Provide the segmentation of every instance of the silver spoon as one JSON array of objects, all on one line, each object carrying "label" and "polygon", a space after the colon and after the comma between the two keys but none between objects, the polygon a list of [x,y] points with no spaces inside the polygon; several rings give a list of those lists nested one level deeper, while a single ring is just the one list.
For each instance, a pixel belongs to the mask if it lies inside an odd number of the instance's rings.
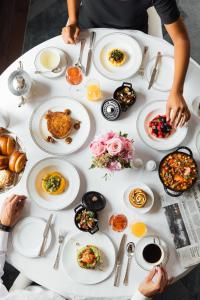
[{"label": "silver spoon", "polygon": [[128,286],[129,275],[129,271],[133,255],[134,255],[135,249],[135,244],[133,242],[129,242],[126,247],[126,250],[128,258],[127,266],[125,275],[123,283],[126,286]]},{"label": "silver spoon", "polygon": [[79,56],[77,62],[76,61],[75,66],[81,69],[83,73],[84,75],[85,73],[85,69],[81,61],[82,61],[82,56],[85,44],[85,40],[80,40],[81,44]]},{"label": "silver spoon", "polygon": [[44,71],[36,70],[35,73],[36,74],[53,73],[59,73],[60,72],[62,68],[61,67],[58,67],[54,68],[52,70]]}]

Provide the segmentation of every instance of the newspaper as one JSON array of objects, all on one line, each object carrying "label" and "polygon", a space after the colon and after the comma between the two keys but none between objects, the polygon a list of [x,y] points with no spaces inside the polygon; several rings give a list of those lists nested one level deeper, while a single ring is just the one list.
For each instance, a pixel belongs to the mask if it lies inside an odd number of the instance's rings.
[{"label": "newspaper", "polygon": [[162,206],[164,210],[172,237],[182,266],[186,268],[194,265],[200,263],[200,179],[194,186],[191,190],[186,192],[177,198],[168,196],[166,193],[161,195]]}]

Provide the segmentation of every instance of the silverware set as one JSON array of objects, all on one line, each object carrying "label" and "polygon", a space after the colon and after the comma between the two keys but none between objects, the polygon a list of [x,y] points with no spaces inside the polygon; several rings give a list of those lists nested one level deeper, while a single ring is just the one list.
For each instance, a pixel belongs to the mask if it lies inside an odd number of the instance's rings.
[{"label": "silverware set", "polygon": [[153,71],[151,75],[151,77],[148,88],[149,89],[152,87],[157,75],[158,74],[161,61],[162,56],[160,51],[159,53],[158,51],[155,64]]},{"label": "silverware set", "polygon": [[[121,268],[122,266],[124,253],[125,251],[125,247],[127,236],[125,233],[122,237],[117,254],[115,269],[115,275],[114,282],[114,286],[119,287],[120,279]],[[129,242],[126,246],[126,254],[127,252],[128,260],[126,270],[123,282],[124,285],[127,286],[129,281],[129,272],[131,264],[132,259],[134,255],[135,249],[135,245],[133,242]]]},{"label": "silverware set", "polygon": [[39,255],[41,257],[45,255],[45,248],[49,233],[50,229],[51,229],[51,225],[53,217],[53,214],[50,215],[45,227],[43,234],[43,239],[42,244],[40,248]]},{"label": "silverware set", "polygon": [[55,262],[53,266],[54,269],[58,269],[59,265],[61,250],[66,234],[66,232],[65,232],[61,230],[60,230],[58,238],[58,244],[59,244],[56,257]]}]

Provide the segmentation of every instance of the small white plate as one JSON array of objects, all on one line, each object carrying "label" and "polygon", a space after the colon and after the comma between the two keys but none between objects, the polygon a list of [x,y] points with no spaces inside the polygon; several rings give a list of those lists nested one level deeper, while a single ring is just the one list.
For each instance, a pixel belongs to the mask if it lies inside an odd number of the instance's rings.
[{"label": "small white plate", "polygon": [[[139,214],[144,214],[150,211],[153,206],[154,202],[154,195],[151,189],[145,184],[141,182],[134,182],[134,184],[126,189],[124,193],[124,202],[127,207],[135,212]],[[137,188],[142,189],[147,195],[147,202],[145,206],[141,208],[137,208],[132,205],[131,204],[129,200],[129,195],[132,190]]]},{"label": "small white plate", "polygon": [[143,255],[143,251],[146,245],[147,246],[149,244],[153,244],[155,239],[157,244],[159,243],[162,248],[164,253],[162,261],[162,266],[164,266],[167,264],[169,257],[169,251],[168,246],[165,241],[160,238],[157,238],[152,236],[149,236],[145,237],[140,240],[139,241],[136,246],[135,253],[135,259],[138,265],[143,269],[149,271],[154,267],[154,264],[149,263],[144,259]]},{"label": "small white plate", "polygon": [[188,127],[186,126],[185,126],[181,128],[177,128],[174,133],[173,133],[167,138],[163,139],[157,138],[153,136],[150,134],[150,130],[148,125],[150,121],[158,115],[165,115],[166,113],[166,101],[159,100],[161,101],[156,101],[150,102],[144,105],[141,110],[137,118],[137,130],[140,137],[146,145],[150,146],[152,148],[157,150],[162,151],[170,150],[177,147],[178,145],[182,143],[186,136],[188,131]]},{"label": "small white plate", "polygon": [[195,98],[192,103],[193,112],[195,115],[196,116],[199,118],[200,118],[200,96],[199,96]]},{"label": "small white plate", "polygon": [[[27,177],[27,190],[29,195],[32,200],[36,202],[39,206],[48,210],[60,210],[65,208],[71,204],[75,199],[79,191],[80,185],[80,180],[79,175],[75,167],[64,159],[51,157],[50,158],[46,158],[36,163],[32,168]],[[43,191],[42,186],[42,178],[46,175],[55,171],[57,171],[63,175],[66,180],[68,180],[69,184],[68,188],[62,193],[58,195],[51,195]]]},{"label": "small white plate", "polygon": [[[22,255],[27,257],[34,258],[39,256],[40,247],[41,247],[43,240],[43,235],[46,224],[46,223],[47,222],[42,219],[34,217],[27,217],[17,223],[12,232],[12,243],[15,250]],[[51,230],[50,229],[46,244],[45,251],[50,247],[52,236]]]},{"label": "small white plate", "polygon": [[[51,154],[56,155],[65,155],[70,154],[76,151],[84,144],[88,137],[90,130],[90,119],[86,109],[83,106],[83,105],[76,100],[67,96],[65,97],[55,97],[45,101],[34,110],[30,119],[29,126],[32,138],[37,145],[44,151]],[[72,137],[72,144],[67,144],[64,139],[57,139],[55,144],[47,142],[45,139],[49,136],[51,136],[47,128],[47,122],[45,116],[48,110],[54,111],[60,111],[62,112],[66,109],[70,109],[72,118],[81,122],[79,130],[73,132]]]},{"label": "small white plate", "polygon": [[[110,238],[106,235],[100,232],[93,234],[85,233],[78,233],[70,237],[70,238],[65,244],[63,248],[62,255],[62,263],[65,270],[72,280],[79,283],[86,284],[96,284],[101,282],[108,278],[111,274],[114,268],[115,264],[115,249],[113,244]],[[89,270],[79,267],[77,260],[77,250],[82,247],[87,245],[93,245],[98,247],[102,254],[102,258],[103,262],[101,266],[101,270],[97,269],[93,270]]]},{"label": "small white plate", "polygon": [[[40,75],[50,79],[52,78],[56,78],[62,75],[65,71],[67,67],[68,63],[68,58],[66,53],[62,50],[56,47],[47,47],[38,52],[35,58],[34,64],[35,64],[36,71],[40,71],[45,73],[38,74]],[[60,56],[60,64],[57,66],[61,68],[60,72],[56,73],[50,72],[45,72],[48,70],[42,66],[40,62],[40,54],[45,50],[50,50],[57,51]]]},{"label": "small white plate", "polygon": [[[103,38],[99,40],[95,46],[93,54],[93,61],[94,65],[99,73],[109,79],[114,80],[123,80],[131,77],[139,70],[142,60],[142,51],[140,46],[138,42],[132,37],[126,34],[122,33],[113,33],[103,37]],[[113,66],[109,63],[107,55],[109,51],[114,48],[118,48],[125,52],[127,57],[123,65],[117,67]]]},{"label": "small white plate", "polygon": [[[156,78],[153,84],[152,88],[157,89],[155,90],[166,92],[170,91],[172,86],[174,75],[174,58],[170,56],[162,55],[162,57],[161,62],[159,66],[159,70],[156,76]],[[145,71],[147,81],[150,82],[151,77],[154,67],[155,67],[156,57],[155,57],[149,61],[146,67],[146,73]]]},{"label": "small white plate", "polygon": [[200,156],[200,131],[199,131],[196,136],[196,147],[199,154]]}]

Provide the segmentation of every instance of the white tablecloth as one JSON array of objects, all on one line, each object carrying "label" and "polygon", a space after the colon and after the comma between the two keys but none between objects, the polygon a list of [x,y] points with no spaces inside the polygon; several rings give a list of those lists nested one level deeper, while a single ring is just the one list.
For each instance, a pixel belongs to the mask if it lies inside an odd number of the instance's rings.
[{"label": "white tablecloth", "polygon": [[[89,170],[91,155],[88,149],[89,142],[93,139],[94,135],[104,133],[111,129],[117,132],[127,132],[134,141],[137,156],[145,161],[153,159],[158,162],[165,154],[151,149],[140,141],[136,129],[136,118],[142,106],[149,101],[167,99],[167,93],[158,92],[152,89],[148,91],[146,81],[139,76],[129,79],[138,94],[137,103],[119,120],[115,122],[106,121],[101,114],[100,109],[101,103],[88,102],[84,97],[78,99],[87,109],[91,119],[92,127],[90,136],[87,142],[77,153],[67,156],[69,161],[76,166],[81,178],[81,187],[79,195],[72,205],[66,209],[55,213],[56,217],[55,224],[55,232],[58,233],[59,228],[65,228],[69,233],[77,232],[73,221],[74,215],[73,209],[80,201],[81,197],[86,191],[93,190],[100,191],[107,199],[107,205],[104,211],[100,213],[100,230],[108,234],[113,241],[117,250],[122,234],[112,232],[108,225],[108,219],[114,213],[125,213],[128,217],[130,223],[135,220],[140,220],[147,223],[149,231],[162,237],[168,242],[170,249],[170,257],[167,267],[168,274],[177,278],[186,272],[180,265],[171,239],[166,220],[160,206],[159,192],[163,190],[157,172],[149,173],[142,170],[126,170],[116,173],[108,181],[102,180],[103,170]],[[53,80],[44,78],[34,74],[34,58],[39,50],[48,46],[56,46],[67,52],[74,62],[78,55],[79,45],[65,45],[59,35],[35,47],[21,57],[25,69],[35,81],[34,96],[29,103],[20,108],[17,107],[17,99],[8,92],[7,81],[9,75],[17,66],[16,61],[0,76],[0,107],[8,111],[11,119],[10,130],[14,131],[22,140],[26,149],[28,161],[22,180],[12,191],[12,193],[26,194],[26,179],[31,167],[39,160],[49,156],[34,144],[29,131],[29,119],[34,108],[39,104],[53,96],[62,96],[69,95],[68,86],[64,76]],[[122,285],[122,275],[120,288],[113,287],[114,276],[99,284],[91,286],[77,284],[70,279],[61,266],[57,272],[52,268],[57,248],[55,241],[46,258],[30,259],[22,256],[15,252],[10,243],[8,257],[9,262],[28,277],[39,284],[57,292],[65,297],[72,295],[95,298],[126,298],[132,295],[141,280],[145,277],[146,273],[134,261],[130,273],[130,283],[127,288]],[[155,194],[155,205],[150,213],[142,216],[137,216],[129,211],[123,203],[123,191],[135,181],[142,181],[150,186]],[[136,31],[129,32],[135,37],[141,45],[148,45],[150,49],[149,57],[155,56],[158,50],[165,54],[173,55],[173,47],[165,41],[144,34]],[[195,62],[191,61],[185,85],[184,95],[189,105],[196,96],[200,94],[200,68]],[[103,78],[93,67],[89,78],[98,78],[105,96],[112,96],[113,91],[123,82],[116,82]],[[187,137],[183,144],[191,147],[196,157],[195,138],[198,121],[196,117],[192,116],[191,123]],[[48,218],[49,212],[38,207],[35,203],[28,200],[24,217],[29,215]],[[130,232],[130,228],[126,228],[128,239],[137,243],[137,239]],[[112,30],[97,30],[97,39],[106,34]],[[127,259],[125,256],[122,273],[124,276]],[[0,195],[0,203],[2,203],[5,196],[11,192]],[[88,40],[84,52],[83,63],[87,54]]]}]

